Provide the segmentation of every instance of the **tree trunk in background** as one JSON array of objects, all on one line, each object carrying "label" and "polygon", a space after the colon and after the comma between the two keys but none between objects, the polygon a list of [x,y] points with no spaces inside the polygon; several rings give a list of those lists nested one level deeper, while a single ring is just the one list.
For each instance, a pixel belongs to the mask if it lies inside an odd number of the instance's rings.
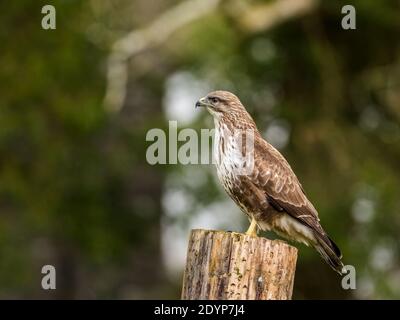
[{"label": "tree trunk in background", "polygon": [[[137,160],[126,180],[125,198],[134,214],[138,216],[140,223],[141,240],[136,242],[132,252],[132,262],[125,274],[126,280],[126,292],[122,298],[149,299],[168,297],[169,295],[165,293],[166,280],[162,261],[161,248],[161,223],[162,208],[161,204],[164,175],[161,170],[156,170],[146,162],[146,147],[145,140],[146,134],[149,129],[148,124],[158,125],[153,120],[158,117],[163,119],[162,102],[162,95],[163,78],[153,79],[140,79],[131,80],[128,85],[127,96],[125,104],[119,115],[118,124],[142,141],[135,142]],[[153,86],[149,88],[147,81],[151,81]]]}]

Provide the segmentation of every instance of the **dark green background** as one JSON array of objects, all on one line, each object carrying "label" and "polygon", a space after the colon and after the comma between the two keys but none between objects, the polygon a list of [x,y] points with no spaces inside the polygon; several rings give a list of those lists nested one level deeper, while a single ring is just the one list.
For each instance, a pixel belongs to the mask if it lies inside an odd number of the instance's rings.
[{"label": "dark green background", "polygon": [[[168,275],[162,261],[162,223],[188,230],[188,221],[198,208],[227,198],[214,179],[214,168],[208,166],[150,165],[146,163],[146,132],[153,127],[167,128],[168,117],[162,112],[166,81],[172,75],[183,71],[215,88],[231,89],[241,98],[263,132],[278,119],[290,128],[289,140],[282,152],[291,164],[319,213],[325,228],[342,249],[345,263],[355,265],[357,273],[357,290],[342,291],[339,277],[310,249],[300,244],[294,291],[294,299],[318,298],[400,298],[400,192],[400,1],[320,1],[315,10],[303,17],[294,18],[263,32],[246,32],[229,12],[230,1],[226,1],[219,9],[176,32],[163,44],[145,51],[130,60],[128,93],[121,111],[114,113],[107,112],[103,103],[106,86],[107,57],[113,42],[130,31],[147,25],[178,1],[117,0],[113,1],[21,1],[1,1],[0,11],[0,298],[179,298],[181,279],[178,270],[175,276]],[[165,193],[176,187],[183,189],[194,201],[183,217],[174,218],[165,214],[161,201]],[[57,268],[57,289],[51,292],[40,289],[41,266],[51,264]],[[57,30],[48,31],[41,29],[41,9],[44,4],[53,4],[57,11]],[[357,11],[357,29],[345,31],[341,27],[341,6],[352,3]],[[183,177],[192,171],[200,171],[205,178],[197,186],[186,186]],[[213,125],[205,112],[193,122],[183,126],[198,129]],[[257,44],[269,44],[274,53],[264,59],[256,56]],[[370,212],[365,222],[356,218],[356,210]],[[265,103],[267,94],[274,96],[273,103]],[[167,183],[172,177],[176,180],[174,187]],[[251,6],[265,1],[251,1]],[[229,224],[219,226],[229,230]]]}]

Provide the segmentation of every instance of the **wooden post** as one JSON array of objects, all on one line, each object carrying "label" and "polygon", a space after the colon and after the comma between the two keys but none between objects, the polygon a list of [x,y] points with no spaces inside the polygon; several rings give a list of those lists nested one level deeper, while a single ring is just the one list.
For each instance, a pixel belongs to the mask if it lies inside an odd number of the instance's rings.
[{"label": "wooden post", "polygon": [[291,299],[293,287],[297,254],[297,249],[280,240],[271,240],[261,237],[254,237],[231,232],[204,230],[192,230],[188,246],[187,259],[183,282],[182,299],[190,300],[197,299],[209,299],[224,300],[228,299],[261,300],[277,299],[282,300]]}]

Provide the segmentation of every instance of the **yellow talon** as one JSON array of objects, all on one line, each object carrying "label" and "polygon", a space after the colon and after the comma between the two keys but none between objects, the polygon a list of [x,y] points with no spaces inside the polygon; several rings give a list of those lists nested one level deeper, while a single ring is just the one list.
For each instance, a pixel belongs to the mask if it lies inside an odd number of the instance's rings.
[{"label": "yellow talon", "polygon": [[250,225],[247,231],[246,230],[246,235],[252,236],[255,237],[257,236],[257,230],[258,232],[257,223],[256,221],[253,217]]}]

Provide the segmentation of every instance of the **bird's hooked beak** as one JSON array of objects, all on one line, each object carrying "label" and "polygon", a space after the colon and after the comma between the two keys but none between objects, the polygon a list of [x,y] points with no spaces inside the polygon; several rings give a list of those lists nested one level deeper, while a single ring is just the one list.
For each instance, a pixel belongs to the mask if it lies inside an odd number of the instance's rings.
[{"label": "bird's hooked beak", "polygon": [[204,97],[200,99],[196,102],[195,107],[196,108],[200,107],[204,107],[211,106],[209,105],[211,104],[207,103],[207,99],[208,98]]}]

